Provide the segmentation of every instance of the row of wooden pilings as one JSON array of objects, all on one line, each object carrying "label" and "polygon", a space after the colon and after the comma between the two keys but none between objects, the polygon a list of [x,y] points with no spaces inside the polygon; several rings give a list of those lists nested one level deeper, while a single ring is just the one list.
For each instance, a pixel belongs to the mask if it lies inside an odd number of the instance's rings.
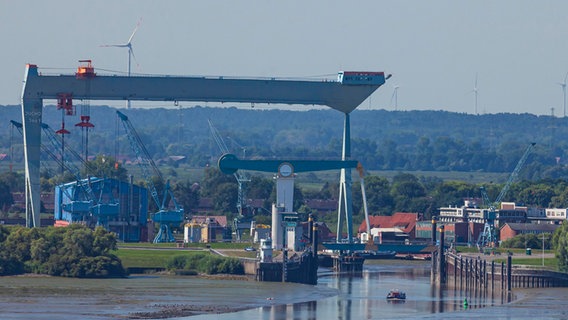
[{"label": "row of wooden pilings", "polygon": [[513,266],[511,253],[506,256],[506,262],[500,262],[490,261],[483,259],[479,255],[477,258],[471,257],[464,257],[458,254],[446,251],[444,248],[444,231],[443,226],[439,228],[440,234],[440,239],[437,252],[433,252],[432,259],[431,279],[433,283],[450,288],[468,291],[473,290],[478,291],[488,290],[492,292],[499,291],[508,292],[515,288],[535,288],[558,287],[568,287],[568,274],[531,267],[521,266]]}]

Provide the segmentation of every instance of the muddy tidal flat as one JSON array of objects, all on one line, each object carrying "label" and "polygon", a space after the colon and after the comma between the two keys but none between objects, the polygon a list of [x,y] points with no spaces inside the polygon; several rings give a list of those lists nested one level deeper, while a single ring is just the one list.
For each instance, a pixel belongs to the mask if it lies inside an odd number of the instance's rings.
[{"label": "muddy tidal flat", "polygon": [[[459,292],[433,290],[429,282],[429,263],[376,262],[365,266],[362,277],[337,276],[330,272],[321,272],[318,286],[283,283],[258,282],[241,278],[237,279],[158,275],[136,275],[123,279],[107,279],[103,280],[29,276],[0,277],[0,319],[186,319],[190,320],[209,319],[343,319],[390,319],[394,318],[419,319],[568,319],[568,288],[528,289],[516,290],[505,300],[502,296],[478,298]],[[395,304],[386,301],[385,296],[388,290],[397,287],[407,292],[407,301]],[[470,307],[463,307],[463,300],[467,296]]]}]

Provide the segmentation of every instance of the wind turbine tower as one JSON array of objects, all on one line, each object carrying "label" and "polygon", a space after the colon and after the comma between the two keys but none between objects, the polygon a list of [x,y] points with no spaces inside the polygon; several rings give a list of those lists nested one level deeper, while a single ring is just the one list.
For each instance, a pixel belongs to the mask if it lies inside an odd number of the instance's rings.
[{"label": "wind turbine tower", "polygon": [[[398,91],[399,87],[400,86],[396,85],[394,87],[393,93],[391,97],[391,105],[394,106],[394,110],[397,111],[398,111]],[[393,103],[394,100],[394,105]]]},{"label": "wind turbine tower", "polygon": [[[142,21],[142,19],[140,19],[134,29],[131,35],[126,43],[120,44],[101,45],[101,47],[111,47],[128,48],[128,57],[127,72],[129,78],[131,75],[131,61],[132,59],[136,60],[133,50],[132,46],[132,42],[133,38],[139,27]],[[131,109],[131,104],[129,99],[128,101],[127,99],[126,104],[127,109]]]},{"label": "wind turbine tower", "polygon": [[567,83],[566,83],[568,76],[568,71],[565,76],[564,81],[561,83],[557,83],[562,87],[563,95],[563,117],[566,117],[566,89]]},{"label": "wind turbine tower", "polygon": [[473,91],[475,98],[475,115],[478,115],[478,91],[477,82],[478,76],[476,72],[474,87],[472,91]]}]

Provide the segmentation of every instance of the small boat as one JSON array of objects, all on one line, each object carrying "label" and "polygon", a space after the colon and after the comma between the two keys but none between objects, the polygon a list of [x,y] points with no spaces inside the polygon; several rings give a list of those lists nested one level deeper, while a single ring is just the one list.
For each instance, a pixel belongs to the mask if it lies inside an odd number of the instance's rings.
[{"label": "small boat", "polygon": [[406,294],[403,292],[399,290],[391,290],[387,295],[387,300],[405,300],[406,298]]}]

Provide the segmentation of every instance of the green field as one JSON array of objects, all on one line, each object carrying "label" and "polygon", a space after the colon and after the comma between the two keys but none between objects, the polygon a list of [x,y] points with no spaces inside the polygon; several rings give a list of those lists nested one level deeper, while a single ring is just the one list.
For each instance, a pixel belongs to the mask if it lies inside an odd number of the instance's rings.
[{"label": "green field", "polygon": [[[512,264],[515,265],[541,266],[542,266],[543,259],[534,258],[514,257],[513,255],[512,262]],[[547,269],[553,270],[557,270],[558,268],[558,259],[556,258],[545,258],[544,261],[544,267]],[[499,259],[504,261],[506,260],[504,259]],[[501,261],[497,260],[495,260],[499,262]]]},{"label": "green field", "polygon": [[[542,267],[549,270],[558,270],[558,260],[555,256],[551,258],[547,257],[544,258],[544,267],[543,266],[542,251],[538,251],[533,250],[531,256],[526,256],[526,249],[497,248],[494,249],[499,255],[493,260],[497,263],[506,262],[508,252],[512,253],[512,262],[513,266],[517,265],[521,265],[538,267]],[[475,247],[464,247],[460,246],[456,248],[458,252],[465,253],[479,253],[478,249]],[[552,254],[555,252],[552,250],[545,250],[544,253],[547,254]]]},{"label": "green field", "polygon": [[158,244],[148,243],[121,243],[117,250],[113,252],[116,256],[120,258],[125,268],[131,268],[135,267],[144,268],[163,268],[168,260],[173,256],[184,255],[191,255],[206,252],[210,248],[220,250],[234,250],[226,252],[227,256],[252,258],[256,257],[256,252],[248,252],[243,249],[251,245],[248,243],[213,243],[209,244],[201,243],[192,243],[184,248],[177,248],[177,244],[173,243],[162,243]]},{"label": "green field", "polygon": [[125,268],[139,267],[140,268],[164,268],[167,262],[171,257],[181,255],[193,255],[202,252],[201,250],[185,250],[165,249],[161,250],[155,249],[136,249],[120,248],[113,253],[121,259],[122,263]]}]

